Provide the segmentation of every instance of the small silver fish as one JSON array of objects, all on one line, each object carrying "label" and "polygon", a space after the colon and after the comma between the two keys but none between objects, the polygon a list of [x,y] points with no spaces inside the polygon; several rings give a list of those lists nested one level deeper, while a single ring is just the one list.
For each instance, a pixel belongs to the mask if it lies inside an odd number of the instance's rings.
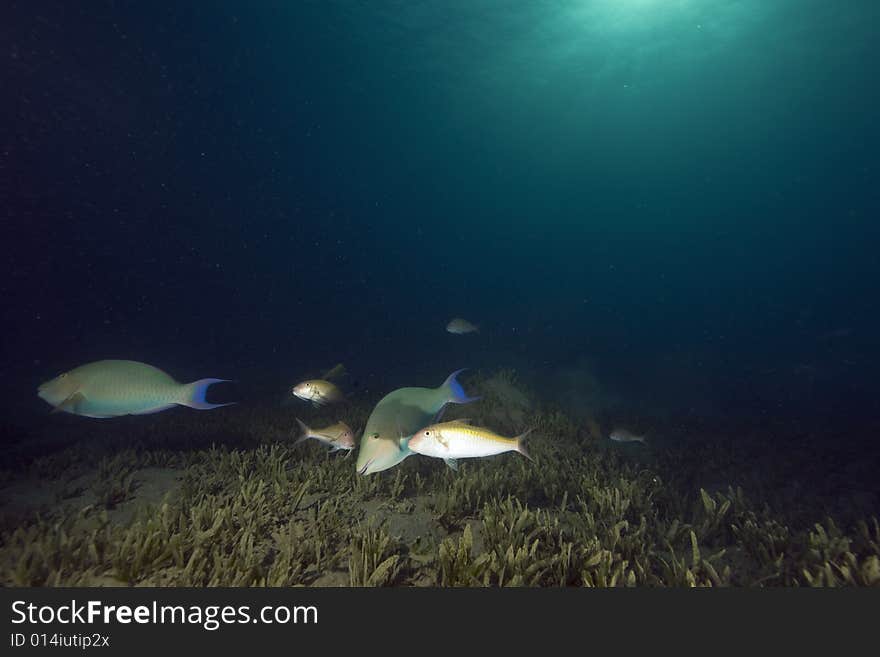
[{"label": "small silver fish", "polygon": [[458,335],[471,333],[474,332],[479,332],[479,328],[468,320],[461,318],[455,318],[450,320],[446,327],[447,332]]},{"label": "small silver fish", "polygon": [[646,435],[636,435],[626,429],[620,428],[615,428],[609,436],[610,440],[623,443],[635,442],[646,443]]},{"label": "small silver fish", "polygon": [[333,425],[317,430],[311,428],[298,418],[296,420],[300,427],[303,433],[293,445],[297,445],[309,439],[315,439],[331,447],[331,452],[342,450],[350,451],[354,449],[355,445],[355,439],[354,432],[346,423],[341,421]]},{"label": "small silver fish", "polygon": [[292,395],[305,401],[310,401],[313,405],[319,406],[343,401],[344,397],[339,388],[332,383],[328,381],[320,379],[312,379],[300,383],[294,386],[291,390]]}]

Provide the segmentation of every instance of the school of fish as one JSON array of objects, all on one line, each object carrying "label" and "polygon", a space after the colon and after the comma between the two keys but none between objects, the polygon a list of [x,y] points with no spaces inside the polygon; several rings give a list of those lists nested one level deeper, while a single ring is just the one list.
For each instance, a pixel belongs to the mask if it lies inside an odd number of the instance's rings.
[{"label": "school of fish", "polygon": [[[463,370],[456,370],[437,388],[405,387],[388,392],[375,406],[362,433],[355,468],[361,476],[388,470],[412,455],[443,459],[453,469],[458,469],[458,459],[489,457],[512,451],[532,460],[523,443],[531,428],[514,437],[505,437],[486,427],[475,426],[467,420],[440,421],[447,404],[468,404],[480,399],[467,394],[457,378]],[[102,360],[78,366],[38,386],[38,396],[52,406],[52,411],[94,418],[152,414],[177,406],[208,410],[230,405],[226,403],[209,403],[206,398],[209,387],[229,379],[205,378],[181,384],[162,370],[149,364],[128,360]],[[290,388],[290,396],[319,408],[346,402],[346,396],[338,386],[329,380],[348,376],[341,362],[317,378],[304,380]],[[328,446],[331,452],[342,451],[350,453],[358,447],[355,431],[343,421],[315,430],[296,417],[301,432],[294,445],[311,439]],[[646,437],[618,427],[609,434],[609,440],[620,443],[646,443]],[[447,323],[447,331],[454,334],[477,333],[478,327],[465,319],[456,318]]]}]

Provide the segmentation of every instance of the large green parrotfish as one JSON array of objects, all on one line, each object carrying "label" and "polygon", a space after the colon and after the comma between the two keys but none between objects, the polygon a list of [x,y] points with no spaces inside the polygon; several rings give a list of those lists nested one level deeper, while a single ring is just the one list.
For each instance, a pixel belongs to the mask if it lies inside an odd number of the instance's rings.
[{"label": "large green parrotfish", "polygon": [[83,365],[40,385],[38,389],[38,396],[54,407],[54,412],[61,411],[83,416],[98,418],[156,413],[178,404],[201,410],[217,408],[228,404],[214,404],[206,402],[206,393],[209,386],[225,379],[208,378],[185,384],[179,383],[162,370],[147,364],[128,360],[102,360]]},{"label": "large green parrotfish", "polygon": [[358,474],[365,475],[386,470],[396,465],[412,453],[406,446],[407,440],[419,430],[437,421],[448,403],[465,404],[480,398],[467,396],[456,377],[463,369],[452,373],[439,388],[406,387],[394,390],[379,401],[368,420],[362,436],[356,467]]}]

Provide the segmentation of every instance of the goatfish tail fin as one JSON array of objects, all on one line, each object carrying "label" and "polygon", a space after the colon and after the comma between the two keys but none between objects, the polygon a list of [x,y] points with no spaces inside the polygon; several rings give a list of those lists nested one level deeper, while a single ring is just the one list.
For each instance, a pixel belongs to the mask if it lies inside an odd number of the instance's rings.
[{"label": "goatfish tail fin", "polygon": [[205,378],[185,385],[185,390],[183,394],[183,400],[179,401],[179,404],[200,410],[208,410],[233,404],[235,402],[227,403],[214,404],[206,402],[206,395],[208,389],[212,384],[229,381],[224,379],[210,378]]},{"label": "goatfish tail fin", "polygon": [[292,444],[295,446],[309,439],[312,433],[311,428],[298,418],[295,418],[302,432],[298,439]]},{"label": "goatfish tail fin", "polygon": [[517,445],[516,450],[517,451],[531,461],[534,462],[534,460],[528,452],[523,444],[524,441],[528,436],[534,429],[534,427],[528,429],[521,434],[515,438],[516,444]]},{"label": "goatfish tail fin", "polygon": [[478,401],[481,397],[477,396],[473,397],[468,396],[461,385],[457,380],[457,376],[467,368],[463,368],[456,371],[449,375],[443,385],[447,392],[447,397],[448,403],[452,403],[463,404]]}]

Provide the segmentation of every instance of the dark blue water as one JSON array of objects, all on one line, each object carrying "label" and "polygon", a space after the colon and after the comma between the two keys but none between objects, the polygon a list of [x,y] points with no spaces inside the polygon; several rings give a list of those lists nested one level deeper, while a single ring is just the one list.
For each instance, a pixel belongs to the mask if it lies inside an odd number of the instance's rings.
[{"label": "dark blue water", "polygon": [[[209,376],[237,379],[234,395],[246,403],[273,396],[303,375],[343,361],[359,385],[381,391],[400,385],[437,385],[453,368],[515,368],[548,399],[654,416],[707,418],[721,426],[766,427],[768,441],[785,432],[809,436],[815,445],[851,443],[861,458],[877,458],[880,201],[878,190],[878,2],[712,0],[670,3],[652,0],[240,3],[35,2],[7,1],[0,12],[2,250],[0,376],[6,440],[21,440],[46,422],[48,407],[35,396],[35,385],[77,365],[102,358],[130,358],[158,365],[182,381]],[[451,336],[443,328],[456,315],[481,325],[478,335]],[[581,380],[598,381],[602,399],[582,399]]]}]

